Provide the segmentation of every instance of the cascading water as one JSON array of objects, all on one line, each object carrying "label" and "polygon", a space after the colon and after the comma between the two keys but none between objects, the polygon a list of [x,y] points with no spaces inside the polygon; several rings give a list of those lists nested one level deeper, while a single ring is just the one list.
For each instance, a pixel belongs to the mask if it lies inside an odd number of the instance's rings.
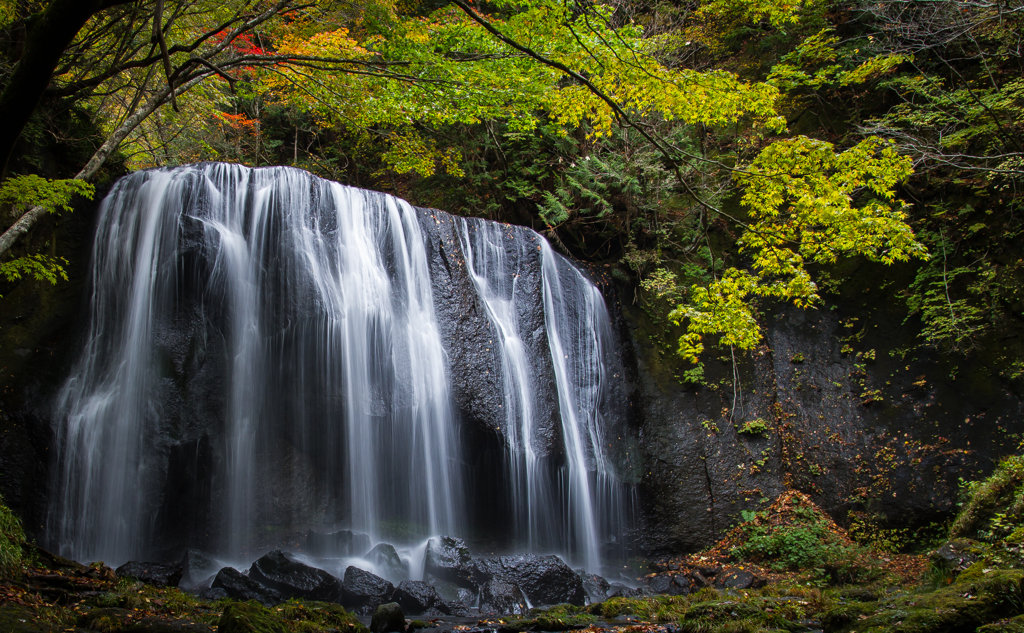
[{"label": "cascading water", "polygon": [[[530,550],[568,550],[577,562],[590,569],[599,569],[601,537],[626,530],[628,510],[608,462],[600,417],[602,390],[605,382],[602,340],[609,340],[609,318],[600,291],[564,258],[554,253],[545,239],[528,229],[473,219],[461,221],[461,240],[473,282],[500,339],[510,485],[517,529]],[[551,478],[535,449],[536,375],[520,330],[518,311],[523,302],[538,301],[518,285],[522,270],[528,263],[542,268],[542,301],[547,342],[556,383],[564,461]]]},{"label": "cascading water", "polygon": [[[344,187],[293,169],[208,164],[135,173],[119,182],[102,205],[94,248],[89,319],[83,352],[56,401],[58,464],[48,537],[72,558],[117,562],[194,543],[164,542],[160,526],[194,514],[192,537],[230,557],[246,554],[268,542],[274,530],[342,526],[370,534],[371,540],[473,532],[473,513],[464,496],[471,479],[459,413],[454,409],[450,382],[452,341],[442,336],[432,281],[425,227],[437,218],[390,196]],[[462,222],[458,237],[472,285],[498,338],[507,484],[516,525],[514,548],[565,553],[590,568],[598,567],[601,544],[622,530],[623,496],[605,454],[601,419],[607,315],[598,289],[533,231],[476,220]],[[555,383],[549,420],[558,420],[558,451],[540,446],[544,423],[537,381],[544,367]],[[541,270],[543,292],[526,296],[517,281],[522,269]],[[544,328],[521,333],[519,315],[530,310],[543,312]],[[188,482],[177,481],[171,472],[190,473]]]}]

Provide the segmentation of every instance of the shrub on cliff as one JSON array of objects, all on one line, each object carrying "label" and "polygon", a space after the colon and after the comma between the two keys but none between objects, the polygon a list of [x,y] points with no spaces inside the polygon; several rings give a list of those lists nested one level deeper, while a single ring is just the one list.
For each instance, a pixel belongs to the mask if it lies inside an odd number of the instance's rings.
[{"label": "shrub on cliff", "polygon": [[0,497],[0,578],[5,578],[17,571],[22,559],[22,544],[24,540],[24,533],[19,519],[3,503]]}]

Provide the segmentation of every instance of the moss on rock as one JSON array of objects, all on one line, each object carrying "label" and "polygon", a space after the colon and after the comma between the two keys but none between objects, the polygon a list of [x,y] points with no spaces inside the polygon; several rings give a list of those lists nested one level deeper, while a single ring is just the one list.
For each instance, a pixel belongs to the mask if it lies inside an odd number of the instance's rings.
[{"label": "moss on rock", "polygon": [[230,604],[226,607],[221,617],[218,628],[219,633],[291,633],[291,628],[285,619],[254,601]]},{"label": "moss on rock", "polygon": [[1005,619],[979,627],[977,630],[978,633],[1024,633],[1024,614],[1013,618]]},{"label": "moss on rock", "polygon": [[983,481],[972,485],[968,499],[957,516],[950,530],[950,537],[976,537],[979,533],[989,536],[1008,536],[1018,527],[1024,512],[1024,456],[1014,456],[1007,458],[1000,462],[993,474]]},{"label": "moss on rock", "polygon": [[25,537],[20,521],[7,506],[3,504],[3,500],[0,496],[0,578],[6,578],[16,572],[22,562],[22,547]]},{"label": "moss on rock", "polygon": [[37,613],[27,607],[13,603],[0,604],[0,631],[7,633],[49,633],[63,630],[50,622],[40,621]]},{"label": "moss on rock", "polygon": [[1018,615],[1024,610],[1024,571],[1014,570],[994,570],[981,579],[970,581],[959,581],[948,587],[928,593],[908,593],[885,605],[868,618],[854,622],[851,626],[842,630],[867,632],[884,631],[911,633],[937,633],[957,631],[972,631],[983,625]]}]

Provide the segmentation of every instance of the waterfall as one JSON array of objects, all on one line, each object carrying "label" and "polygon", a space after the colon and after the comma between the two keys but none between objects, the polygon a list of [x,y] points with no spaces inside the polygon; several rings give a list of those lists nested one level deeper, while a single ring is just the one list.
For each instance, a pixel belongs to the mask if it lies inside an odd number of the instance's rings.
[{"label": "waterfall", "polygon": [[[601,416],[602,389],[605,381],[602,341],[610,340],[608,315],[601,292],[561,255],[555,254],[546,240],[529,229],[473,219],[461,220],[461,240],[473,282],[500,339],[510,486],[517,530],[530,550],[568,549],[576,562],[590,569],[599,569],[602,532],[615,534],[623,531],[628,510],[615,496],[618,492],[606,453]],[[532,300],[517,284],[525,267],[540,266],[542,271],[542,297],[531,298],[542,303],[548,349],[556,383],[564,463],[553,478],[547,476],[534,444],[537,385],[532,380],[536,373],[523,340],[518,313],[523,302]]]},{"label": "waterfall", "polygon": [[[427,213],[391,196],[342,186],[294,169],[206,164],[134,173],[118,182],[100,207],[90,280],[91,296],[82,352],[54,402],[57,448],[53,501],[46,535],[64,554],[82,560],[122,561],[191,544],[167,541],[165,526],[192,514],[206,545],[233,556],[253,553],[282,531],[340,526],[369,534],[372,540],[472,532],[473,511],[464,499],[469,479],[462,417],[453,404],[450,381],[451,345],[475,343],[444,340],[439,321],[431,272]],[[604,452],[602,410],[608,318],[600,291],[532,230],[469,219],[460,223],[458,236],[471,286],[499,338],[501,395],[508,492],[516,526],[515,546],[526,551],[561,551],[591,568],[599,566],[601,542],[616,534],[621,503],[610,501],[616,475]],[[541,271],[543,292],[528,296],[516,282],[524,270]],[[520,332],[520,315],[525,309],[544,314],[541,331]],[[558,451],[537,440],[553,419],[559,428]],[[200,481],[175,481],[174,468],[212,473]],[[537,395],[547,389],[557,391],[547,417]],[[542,369],[553,376],[553,386],[537,383]]]}]

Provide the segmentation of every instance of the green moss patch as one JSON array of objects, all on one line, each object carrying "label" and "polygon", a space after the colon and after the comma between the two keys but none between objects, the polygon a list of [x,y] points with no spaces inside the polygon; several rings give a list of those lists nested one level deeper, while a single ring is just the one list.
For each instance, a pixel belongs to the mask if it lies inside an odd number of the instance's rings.
[{"label": "green moss patch", "polygon": [[22,547],[25,537],[20,521],[4,503],[0,497],[0,578],[9,577],[19,570],[22,560]]},{"label": "green moss patch", "polygon": [[352,633],[368,633],[368,629],[351,614],[338,604],[293,600],[276,607],[267,608],[255,602],[231,603],[226,606],[219,622],[218,633],[325,633],[329,632]]},{"label": "green moss patch", "polygon": [[913,633],[935,633],[959,631],[972,631],[981,626],[1024,613],[1024,571],[1010,570],[994,570],[982,579],[971,581],[961,581],[942,589],[927,593],[907,593],[885,604],[872,615],[864,619],[859,619],[841,631],[887,631]]},{"label": "green moss patch", "polygon": [[1011,456],[1001,461],[991,476],[980,482],[974,482],[968,486],[969,497],[954,522],[950,530],[950,537],[964,537],[993,539],[1009,537],[1019,528],[1023,527],[1024,515],[1024,456]]},{"label": "green moss patch", "polygon": [[218,628],[218,633],[290,633],[291,628],[286,620],[276,613],[255,602],[245,602],[227,605],[221,617]]},{"label": "green moss patch", "polygon": [[978,633],[1024,633],[1024,615],[1012,618],[999,620],[999,621],[982,626],[977,629]]}]

